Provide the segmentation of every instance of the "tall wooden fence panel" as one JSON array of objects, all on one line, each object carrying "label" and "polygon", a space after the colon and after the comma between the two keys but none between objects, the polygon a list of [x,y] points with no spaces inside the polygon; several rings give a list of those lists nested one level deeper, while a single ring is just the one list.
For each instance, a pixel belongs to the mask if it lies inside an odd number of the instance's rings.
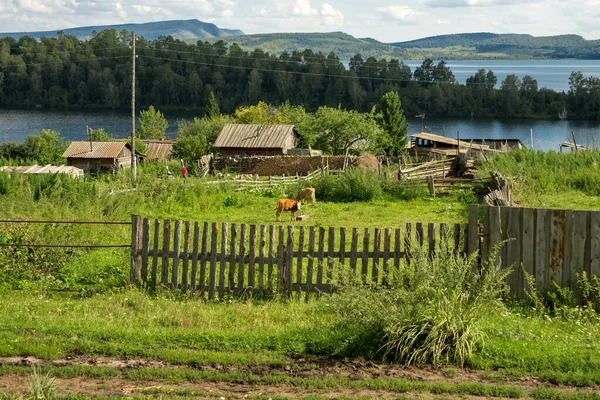
[{"label": "tall wooden fence panel", "polygon": [[504,242],[497,255],[503,266],[515,269],[508,279],[512,292],[522,299],[526,297],[525,289],[527,285],[523,271],[535,278],[536,287],[540,291],[552,289],[555,284],[577,290],[577,274],[585,271],[588,275],[600,275],[600,211],[587,211],[497,207],[485,206],[484,211],[484,231],[482,247],[485,258],[493,247]]},{"label": "tall wooden fence panel", "polygon": [[395,283],[396,270],[410,261],[418,248],[422,254],[431,254],[440,250],[464,253],[469,245],[466,224],[406,224],[400,227],[372,228],[319,227],[301,225],[265,225],[157,220],[133,216],[132,261],[133,276],[140,283],[150,288],[162,287],[175,289],[208,299],[221,298],[229,294],[260,296],[277,293],[298,298],[305,298],[335,291],[345,280],[353,279],[372,286],[385,286]]}]

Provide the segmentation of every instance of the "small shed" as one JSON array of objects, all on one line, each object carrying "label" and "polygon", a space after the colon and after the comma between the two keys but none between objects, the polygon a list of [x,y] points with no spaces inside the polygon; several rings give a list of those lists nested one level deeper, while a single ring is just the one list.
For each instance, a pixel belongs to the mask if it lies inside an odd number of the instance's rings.
[{"label": "small shed", "polygon": [[458,153],[481,152],[496,152],[500,150],[491,149],[490,146],[482,144],[477,144],[470,140],[459,140],[426,132],[419,133],[410,135],[411,139],[411,142],[409,146],[410,150],[415,153],[420,157],[431,156],[435,154],[444,154],[450,156],[454,156]]},{"label": "small shed", "polygon": [[[110,171],[114,171],[123,168],[129,168],[131,165],[131,157],[132,149],[129,143],[122,141],[107,142],[83,141],[76,141],[71,143],[63,155],[67,160],[68,165],[77,167],[89,172]],[[139,162],[145,155],[136,152]]]},{"label": "small shed", "polygon": [[246,124],[225,124],[213,146],[218,151],[223,155],[234,155],[247,156],[254,155],[269,156],[286,155],[290,149],[296,147],[298,136],[297,130],[294,125],[268,125]]},{"label": "small shed", "polygon": [[146,146],[146,152],[145,150],[146,159],[152,161],[159,161],[170,160],[172,156],[173,148],[173,144],[175,143],[175,139],[142,139],[142,141]]}]

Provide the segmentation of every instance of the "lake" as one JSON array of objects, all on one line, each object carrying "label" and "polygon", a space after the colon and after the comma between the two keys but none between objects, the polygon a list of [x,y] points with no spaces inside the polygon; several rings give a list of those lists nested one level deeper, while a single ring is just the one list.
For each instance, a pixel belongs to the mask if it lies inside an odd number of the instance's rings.
[{"label": "lake", "polygon": [[[594,135],[600,146],[600,121],[567,121],[509,120],[429,119],[422,120],[409,118],[410,123],[409,134],[424,131],[455,138],[459,131],[461,139],[478,138],[490,139],[507,138],[519,139],[528,146],[530,142],[530,130],[533,129],[534,137],[534,147],[546,150],[558,150],[558,143],[567,140],[571,141],[571,132],[575,133],[577,143],[586,145]],[[110,134],[117,138],[128,137],[131,125],[130,113],[125,111],[79,111],[69,110],[65,111],[47,110],[0,110],[0,142],[11,141],[22,142],[27,135],[49,129],[59,132],[68,141],[85,140],[85,130],[86,124],[92,128],[103,128]],[[201,115],[197,113],[164,112],[169,125],[167,136],[175,138],[177,119],[190,119]]]},{"label": "lake", "polygon": [[[600,77],[600,60],[594,60],[476,60],[451,60],[446,62],[454,74],[457,81],[462,84],[466,84],[466,79],[472,76],[480,69],[492,70],[498,79],[497,86],[498,88],[507,75],[514,74],[521,78],[528,74],[537,80],[539,88],[545,87],[557,91],[568,91],[569,87],[568,81],[569,75],[573,72],[581,71],[584,76],[591,76]],[[422,65],[422,61],[404,61],[405,64],[411,67],[411,71],[414,72],[416,68]]]}]

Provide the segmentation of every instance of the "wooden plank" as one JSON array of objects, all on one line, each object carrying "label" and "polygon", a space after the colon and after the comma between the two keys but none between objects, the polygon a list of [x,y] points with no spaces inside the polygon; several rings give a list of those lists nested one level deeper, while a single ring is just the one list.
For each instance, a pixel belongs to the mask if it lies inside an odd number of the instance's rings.
[{"label": "wooden plank", "polygon": [[218,223],[214,222],[211,225],[211,250],[209,272],[209,276],[208,299],[210,300],[214,299],[215,295],[215,291],[217,284],[216,276],[217,264],[218,235]]},{"label": "wooden plank", "polygon": [[381,256],[380,252],[381,236],[381,228],[375,228],[374,234],[373,251],[372,274],[371,285],[379,285],[379,278],[380,262],[379,260]]},{"label": "wooden plank", "polygon": [[[491,240],[490,235],[491,228],[490,227],[491,223],[490,216],[490,211],[491,207],[487,206],[484,206],[483,219],[483,236],[481,246],[481,252],[480,256],[481,262],[488,261],[490,249],[490,244]],[[474,228],[470,227],[468,228],[471,230]],[[468,234],[471,235],[471,233]]]},{"label": "wooden plank", "polygon": [[259,246],[258,250],[259,252],[258,275],[258,287],[261,292],[265,289],[265,256],[266,234],[266,226],[264,225],[260,225],[259,236]]},{"label": "wooden plank", "polygon": [[275,226],[270,224],[269,229],[269,239],[268,256],[269,262],[268,260],[267,282],[269,291],[273,292],[273,262],[274,256],[275,230]]},{"label": "wooden plank", "polygon": [[155,218],[154,225],[154,244],[152,254],[152,281],[151,279],[152,288],[155,288],[157,284],[158,266],[159,241],[160,231],[160,220]]},{"label": "wooden plank", "polygon": [[513,271],[509,280],[511,287],[511,291],[520,298],[524,300],[523,293],[523,276],[521,268],[521,232],[522,208],[510,208],[506,207],[507,213],[506,238],[510,241],[506,244],[506,266],[512,266]]},{"label": "wooden plank", "polygon": [[284,272],[284,256],[285,246],[284,237],[285,229],[281,224],[278,228],[278,235],[277,258],[277,292],[282,295],[285,291]]},{"label": "wooden plank", "polygon": [[149,258],[150,236],[150,222],[148,218],[143,218],[142,227],[142,250],[141,259],[142,263],[141,268],[141,283],[146,286],[148,282],[148,264]]},{"label": "wooden plank", "polygon": [[227,262],[228,256],[227,252],[228,242],[227,244],[228,236],[228,223],[222,223],[221,234],[221,251],[219,263],[219,275],[218,296],[222,299],[225,292],[225,278],[227,271]]},{"label": "wooden plank", "polygon": [[184,246],[182,258],[182,289],[184,293],[188,288],[188,278],[189,270],[188,272],[189,249],[189,244],[191,225],[190,221],[185,221],[184,226],[185,226],[184,233]]},{"label": "wooden plank", "polygon": [[200,233],[199,222],[195,222],[194,225],[193,243],[192,248],[193,248],[192,253],[192,257],[191,280],[191,294],[192,296],[195,292],[197,284],[196,277],[197,279],[198,259],[199,243],[200,237]]},{"label": "wooden plank", "polygon": [[248,275],[248,291],[251,293],[255,291],[255,272],[256,250],[256,236],[257,226],[254,224],[250,224],[250,235],[249,252]]},{"label": "wooden plank", "polygon": [[228,287],[231,292],[235,291],[236,287],[235,282],[235,276],[237,261],[238,261],[237,254],[237,248],[238,228],[236,223],[231,223],[231,238],[230,242],[229,263],[228,278],[229,282]]},{"label": "wooden plank", "polygon": [[468,256],[475,252],[479,250],[479,227],[478,225],[479,207],[477,204],[470,204],[468,210],[468,227],[466,240],[467,246],[467,250]]},{"label": "wooden plank", "polygon": [[369,228],[365,228],[364,231],[363,241],[363,245],[361,261],[361,275],[363,284],[367,284],[368,266],[368,255],[370,240],[370,232]]},{"label": "wooden plank", "polygon": [[292,285],[293,263],[294,239],[294,226],[290,224],[287,228],[287,238],[285,254],[285,288],[287,297],[291,297],[292,293]]},{"label": "wooden plank", "polygon": [[177,288],[179,279],[179,262],[181,249],[180,248],[181,235],[182,225],[182,221],[177,219],[175,223],[174,242],[174,250],[173,265],[171,273],[171,288]]},{"label": "wooden plank", "polygon": [[350,267],[352,275],[352,280],[356,282],[357,270],[357,261],[358,245],[359,235],[358,228],[353,228],[352,231],[351,246],[350,263]]},{"label": "wooden plank", "polygon": [[168,278],[169,256],[170,245],[171,229],[171,220],[165,220],[163,226],[163,238],[162,259],[161,284],[166,286],[168,283]]},{"label": "wooden plank", "polygon": [[[435,227],[435,223],[428,223],[427,225],[428,249],[428,254],[430,258],[434,258],[433,257],[436,251]],[[445,245],[445,244],[440,240],[439,246],[444,246]]]},{"label": "wooden plank", "polygon": [[586,253],[586,243],[588,242],[587,231],[588,222],[587,218],[590,212],[586,211],[572,211],[572,221],[571,234],[569,239],[571,243],[570,246],[570,261],[568,265],[570,280],[570,288],[576,293],[576,298],[581,299],[582,295],[577,281],[578,274],[588,270],[585,265]]},{"label": "wooden plank", "polygon": [[412,241],[411,236],[411,225],[410,223],[406,223],[405,229],[404,248],[405,260],[407,264],[410,264],[411,256],[412,258],[411,241]]},{"label": "wooden plank", "polygon": [[344,227],[340,227],[340,250],[339,263],[341,283],[342,284],[346,282],[346,279],[347,269],[345,265],[345,258],[346,232],[346,228]]},{"label": "wooden plank", "polygon": [[461,252],[460,245],[460,239],[462,228],[461,224],[457,223],[455,225],[454,223],[453,241],[453,245],[452,252],[457,255]]},{"label": "wooden plank", "polygon": [[317,262],[316,286],[316,288],[320,291],[323,284],[323,266],[324,254],[325,232],[325,227],[319,227],[318,245]]},{"label": "wooden plank", "polygon": [[[534,257],[535,235],[535,210],[531,208],[523,208],[522,213],[521,248],[521,260],[523,267],[523,271],[529,275],[535,277],[534,272]],[[521,283],[522,293],[521,297],[525,299],[526,295],[525,288],[527,287],[527,283],[524,275]]]},{"label": "wooden plank", "polygon": [[326,282],[331,285],[333,276],[334,264],[335,260],[334,260],[333,256],[335,241],[335,227],[329,227],[328,232],[327,239],[328,247],[327,267],[326,276]]},{"label": "wooden plank", "polygon": [[[296,263],[296,282],[299,286],[302,285],[303,271],[304,247],[305,226],[301,225],[299,229],[298,252]],[[297,293],[296,298],[300,300],[301,292],[300,289]]]},{"label": "wooden plank", "polygon": [[571,238],[573,230],[573,210],[566,210],[565,213],[564,247],[563,260],[563,270],[562,279],[560,285],[563,287],[569,287],[573,284],[572,280],[577,280],[577,276],[571,276],[571,269],[572,243]]},{"label": "wooden plank", "polygon": [[416,226],[416,239],[420,251],[423,249],[424,237],[423,223],[417,221]]},{"label": "wooden plank", "polygon": [[590,276],[594,275],[600,277],[600,211],[591,211],[590,216],[590,272],[589,270]]},{"label": "wooden plank", "polygon": [[549,266],[549,232],[551,219],[547,219],[549,210],[543,209],[535,209],[535,231],[534,262],[534,274],[537,291],[541,294],[543,290],[549,289],[549,282],[546,277]]},{"label": "wooden plank", "polygon": [[200,261],[199,288],[201,297],[203,297],[206,290],[206,273],[208,258],[208,250],[209,228],[209,223],[205,221],[203,225],[202,240],[202,245],[201,250]]},{"label": "wooden plank", "polygon": [[502,241],[502,225],[500,209],[501,208],[492,206],[488,207],[489,211],[489,217],[488,221],[489,225],[489,245],[488,249],[489,253],[496,250],[496,259],[489,261],[501,262],[502,249],[498,249],[496,246]]},{"label": "wooden plank", "polygon": [[240,295],[245,291],[244,279],[246,266],[246,244],[247,228],[247,224],[240,224],[240,240],[239,245],[238,268],[238,279],[237,290]]},{"label": "wooden plank", "polygon": [[143,221],[141,215],[132,215],[131,232],[131,254],[130,277],[130,282],[133,283],[138,284],[142,283],[141,273],[142,265],[142,259],[141,255],[142,249]]},{"label": "wooden plank", "polygon": [[566,210],[552,210],[550,252],[550,282],[553,282],[559,285],[562,285],[562,279],[564,264],[565,238],[566,220]]},{"label": "wooden plank", "polygon": [[307,270],[306,282],[307,286],[306,300],[310,299],[311,294],[313,289],[313,263],[314,257],[315,235],[316,229],[313,225],[309,229],[308,257]]},{"label": "wooden plank", "polygon": [[389,285],[390,280],[389,279],[389,265],[391,254],[391,228],[384,228],[384,246],[383,250],[382,271],[383,271],[382,276],[382,285],[386,286]]}]

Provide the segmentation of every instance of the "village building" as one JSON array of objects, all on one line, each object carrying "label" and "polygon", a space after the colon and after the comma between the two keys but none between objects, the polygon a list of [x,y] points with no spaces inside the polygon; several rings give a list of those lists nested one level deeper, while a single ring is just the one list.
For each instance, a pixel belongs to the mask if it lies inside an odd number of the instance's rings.
[{"label": "village building", "polygon": [[217,151],[223,155],[232,156],[249,156],[253,155],[262,156],[276,156],[287,155],[289,150],[295,148],[298,140],[298,133],[294,125],[267,125],[245,124],[225,124],[213,146]]},{"label": "village building", "polygon": [[[115,171],[121,168],[129,168],[131,165],[131,159],[132,149],[130,144],[124,141],[106,142],[84,141],[76,141],[71,143],[63,155],[67,160],[67,164],[82,169],[87,172]],[[137,162],[142,161],[145,155],[136,152]]]},{"label": "village building", "polygon": [[175,139],[169,139],[166,138],[162,139],[142,139],[142,141],[146,147],[145,155],[147,161],[160,161],[169,160],[172,158],[173,146]]},{"label": "village building", "polygon": [[59,166],[54,166],[49,164],[44,166],[40,165],[26,166],[6,166],[0,167],[0,171],[5,173],[10,174],[14,172],[21,174],[65,174],[75,179],[83,180],[84,175],[84,171],[81,169],[76,167],[63,165]]},{"label": "village building", "polygon": [[458,154],[471,154],[477,152],[495,152],[501,150],[495,150],[486,144],[478,144],[470,140],[460,140],[430,133],[426,132],[419,133],[410,135],[411,140],[408,145],[411,154],[416,154],[418,157],[431,158],[438,154],[449,156],[455,156]]}]

